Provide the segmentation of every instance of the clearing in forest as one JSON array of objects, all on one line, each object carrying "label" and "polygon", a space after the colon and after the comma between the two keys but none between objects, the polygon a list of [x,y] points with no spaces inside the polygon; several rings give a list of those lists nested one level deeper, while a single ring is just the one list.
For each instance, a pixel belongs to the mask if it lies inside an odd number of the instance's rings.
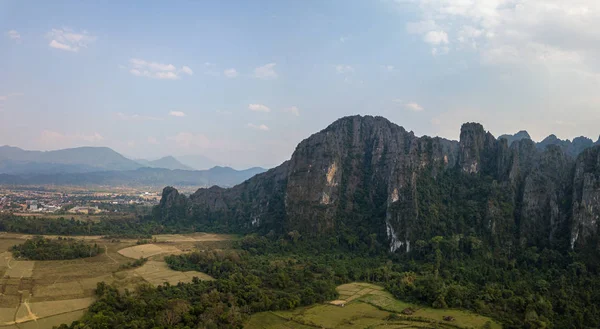
[{"label": "clearing in forest", "polygon": [[205,273],[194,271],[190,271],[182,272],[173,270],[163,261],[149,261],[141,267],[134,269],[134,273],[153,285],[159,285],[167,282],[172,285],[175,285],[180,282],[188,283],[192,281],[193,277],[197,277],[202,280],[215,280]]},{"label": "clearing in forest", "polygon": [[[161,238],[172,242],[168,243],[147,244],[134,246],[119,250],[119,254],[133,259],[146,258],[151,258],[144,265],[126,273],[131,273],[136,277],[141,277],[146,281],[154,285],[159,285],[167,282],[174,285],[180,282],[188,283],[192,281],[193,277],[197,277],[202,280],[212,280],[214,279],[205,273],[194,271],[188,271],[184,272],[172,270],[164,261],[164,256],[184,253],[181,249],[188,248],[181,246],[177,247],[172,241],[177,240],[183,243],[189,242],[190,236],[183,236],[179,239],[174,235],[170,235]],[[219,241],[217,240],[207,240],[210,241]],[[198,241],[194,239],[190,241]]]},{"label": "clearing in forest", "polygon": [[[265,312],[256,314],[246,323],[245,328],[252,329],[297,328],[303,329],[314,328],[357,328],[384,328],[388,329],[435,328],[445,329],[468,328],[483,328],[487,326],[493,329],[501,329],[501,325],[488,318],[467,311],[452,309],[435,309],[403,302],[396,299],[380,286],[366,283],[350,283],[338,287],[339,299],[326,304],[319,304],[289,311]],[[413,311],[409,316],[402,313],[409,308]],[[443,317],[450,317],[453,321],[445,321]]]}]

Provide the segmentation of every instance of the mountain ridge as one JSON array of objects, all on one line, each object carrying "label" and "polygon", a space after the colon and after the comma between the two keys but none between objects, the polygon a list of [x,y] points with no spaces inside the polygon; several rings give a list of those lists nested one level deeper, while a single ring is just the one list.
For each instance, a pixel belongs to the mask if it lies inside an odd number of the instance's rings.
[{"label": "mountain ridge", "polygon": [[155,160],[135,159],[134,161],[138,162],[143,166],[154,168],[160,168],[174,170],[196,170],[191,167],[183,164],[179,160],[172,156],[165,156]]},{"label": "mountain ridge", "polygon": [[[123,156],[117,152],[107,147],[81,147],[64,149],[49,151],[31,151],[9,146],[0,146],[0,172],[7,173],[22,173],[28,164],[37,164],[35,167],[42,169],[44,164],[61,165],[66,165],[74,168],[80,165],[80,168],[74,171],[80,172],[98,170],[132,170],[141,167],[138,163]],[[18,166],[23,166],[19,170]]]},{"label": "mountain ridge", "polygon": [[299,143],[290,159],[279,166],[228,189],[218,188],[200,189],[188,198],[171,188],[165,188],[160,205],[155,209],[154,216],[164,222],[177,223],[237,232],[297,231],[308,236],[337,236],[343,240],[366,239],[373,234],[393,251],[409,251],[416,242],[450,231],[454,234],[475,234],[500,247],[508,248],[512,245],[537,245],[562,249],[587,248],[597,240],[597,219],[600,215],[600,147],[587,147],[575,159],[560,145],[550,144],[540,148],[530,139],[515,140],[509,147],[507,139],[497,139],[477,123],[463,124],[459,141],[427,136],[419,137],[382,117],[354,116],[340,119]]},{"label": "mountain ridge", "polygon": [[38,173],[17,175],[0,173],[0,184],[21,185],[47,185],[80,186],[143,186],[162,187],[166,185],[174,185],[183,187],[216,186],[230,187],[240,183],[257,174],[266,171],[262,168],[251,168],[244,170],[236,170],[232,168],[214,168],[207,170],[172,170],[168,169],[143,167],[135,170],[123,171],[105,171],[70,173],[54,173],[50,174]]}]

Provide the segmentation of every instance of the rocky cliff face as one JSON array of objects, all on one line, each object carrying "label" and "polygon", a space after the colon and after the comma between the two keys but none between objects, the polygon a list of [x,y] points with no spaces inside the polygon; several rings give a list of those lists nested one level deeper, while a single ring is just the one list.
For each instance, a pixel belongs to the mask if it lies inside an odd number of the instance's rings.
[{"label": "rocky cliff face", "polygon": [[173,188],[165,188],[162,200],[154,214],[164,221],[239,232],[289,232],[295,230],[306,236],[334,236],[351,244],[374,236],[392,251],[409,251],[416,242],[437,235],[459,234],[480,236],[500,246],[529,245],[577,248],[597,243],[598,220],[600,215],[600,147],[589,148],[575,160],[559,146],[549,145],[540,150],[531,139],[514,140],[510,147],[505,139],[497,140],[478,123],[463,124],[459,142],[439,138],[419,137],[381,117],[354,116],[341,119],[303,141],[297,147],[290,160],[231,189],[213,188],[199,190],[188,198],[180,195]]}]

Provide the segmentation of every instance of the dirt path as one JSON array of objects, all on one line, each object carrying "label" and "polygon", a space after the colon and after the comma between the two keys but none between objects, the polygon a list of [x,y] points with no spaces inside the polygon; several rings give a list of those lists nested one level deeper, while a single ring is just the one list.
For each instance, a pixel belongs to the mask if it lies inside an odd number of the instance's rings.
[{"label": "dirt path", "polygon": [[112,257],[108,254],[107,247],[108,246],[104,245],[105,249],[105,253],[107,257],[111,259],[113,262],[118,264],[118,262]]}]

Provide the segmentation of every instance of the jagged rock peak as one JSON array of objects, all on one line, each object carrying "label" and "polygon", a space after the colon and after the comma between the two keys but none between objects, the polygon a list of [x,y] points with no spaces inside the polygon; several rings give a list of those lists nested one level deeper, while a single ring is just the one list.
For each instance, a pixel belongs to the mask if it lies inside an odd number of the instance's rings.
[{"label": "jagged rock peak", "polygon": [[165,206],[168,207],[172,205],[177,202],[180,198],[180,195],[177,189],[171,186],[168,186],[163,189],[161,200],[160,203],[161,207]]},{"label": "jagged rock peak", "polygon": [[322,131],[320,132],[325,132],[338,131],[341,129],[346,129],[349,127],[357,127],[358,125],[362,125],[372,127],[389,127],[400,128],[405,132],[404,128],[390,121],[386,118],[379,116],[363,115],[355,115],[343,117],[335,121]]},{"label": "jagged rock peak", "polygon": [[480,171],[482,164],[482,157],[484,149],[491,147],[493,148],[496,141],[494,137],[490,133],[485,131],[482,125],[478,123],[466,123],[461,126],[459,162],[463,171],[470,173],[477,173]]},{"label": "jagged rock peak", "polygon": [[516,142],[522,140],[531,140],[531,136],[529,134],[526,130],[522,130],[513,135],[507,134],[506,134],[499,136],[498,139],[506,139],[508,143],[509,147],[514,142]]}]

